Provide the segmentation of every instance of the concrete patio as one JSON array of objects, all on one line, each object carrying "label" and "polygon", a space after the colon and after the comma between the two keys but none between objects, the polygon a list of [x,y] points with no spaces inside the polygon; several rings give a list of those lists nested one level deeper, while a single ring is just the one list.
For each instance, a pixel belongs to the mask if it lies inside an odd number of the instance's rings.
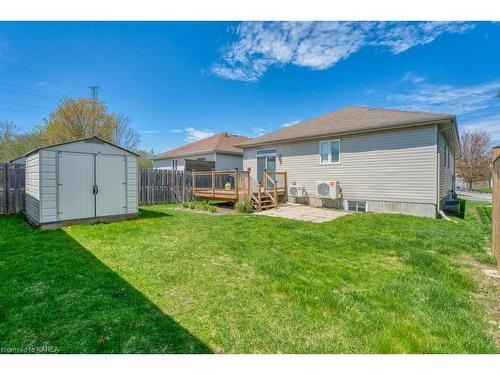
[{"label": "concrete patio", "polygon": [[319,208],[296,204],[291,204],[289,203],[276,208],[254,213],[254,215],[259,215],[273,217],[277,217],[289,219],[319,223],[331,221],[337,218],[350,214],[350,212],[334,210],[333,209]]}]

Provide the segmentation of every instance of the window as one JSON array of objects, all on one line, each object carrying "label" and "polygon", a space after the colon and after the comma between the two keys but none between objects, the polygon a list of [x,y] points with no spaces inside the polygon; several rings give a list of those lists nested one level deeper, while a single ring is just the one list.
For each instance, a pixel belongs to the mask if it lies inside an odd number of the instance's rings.
[{"label": "window", "polygon": [[173,170],[177,170],[177,161],[178,160],[174,159],[172,161],[172,168]]},{"label": "window", "polygon": [[348,201],[348,209],[349,211],[358,212],[366,212],[366,201]]},{"label": "window", "polygon": [[320,142],[320,164],[336,164],[340,163],[340,140],[332,140],[330,141],[324,141]]},{"label": "window", "polygon": [[196,158],[196,160],[202,161],[206,161],[206,158],[204,157],[200,157],[202,158]]}]

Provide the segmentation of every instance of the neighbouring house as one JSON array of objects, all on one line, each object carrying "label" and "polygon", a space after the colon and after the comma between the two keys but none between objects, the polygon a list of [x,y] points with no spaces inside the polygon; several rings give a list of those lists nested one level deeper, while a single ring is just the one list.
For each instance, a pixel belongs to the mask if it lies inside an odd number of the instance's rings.
[{"label": "neighbouring house", "polygon": [[454,187],[455,161],[460,155],[459,138],[455,115],[351,106],[242,142],[238,146],[243,149],[243,170],[250,168],[250,177],[262,184],[264,170],[272,172],[287,172],[288,198],[294,201],[319,206],[336,207],[354,211],[393,212],[435,217]]},{"label": "neighbouring house", "polygon": [[243,166],[243,150],[234,146],[249,139],[247,137],[235,135],[224,132],[188,144],[162,153],[153,158],[153,168],[157,169],[180,170],[190,170],[194,169],[201,170],[205,170],[214,168],[217,170],[226,170],[241,169]]}]

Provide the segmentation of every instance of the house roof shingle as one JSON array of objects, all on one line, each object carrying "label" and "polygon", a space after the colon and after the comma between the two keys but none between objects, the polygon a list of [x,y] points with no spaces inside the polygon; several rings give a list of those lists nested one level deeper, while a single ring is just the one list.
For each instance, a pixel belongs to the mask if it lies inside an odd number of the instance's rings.
[{"label": "house roof shingle", "polygon": [[159,154],[152,159],[156,160],[168,158],[193,155],[214,152],[237,154],[243,154],[243,150],[241,148],[237,148],[234,146],[249,139],[243,136],[235,135],[224,132],[185,145]]},{"label": "house roof shingle", "polygon": [[337,111],[328,113],[312,119],[300,122],[296,124],[264,135],[259,137],[250,139],[237,145],[239,147],[247,147],[285,141],[299,140],[305,138],[312,138],[331,135],[355,132],[367,131],[415,124],[419,124],[443,120],[455,120],[455,116],[448,114],[385,109],[355,106],[348,106]]}]

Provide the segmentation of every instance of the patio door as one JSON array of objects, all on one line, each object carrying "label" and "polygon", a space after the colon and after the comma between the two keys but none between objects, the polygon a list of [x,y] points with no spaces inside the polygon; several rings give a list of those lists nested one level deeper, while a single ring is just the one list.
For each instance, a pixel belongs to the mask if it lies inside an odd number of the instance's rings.
[{"label": "patio door", "polygon": [[[265,169],[269,172],[276,172],[276,150],[258,150],[257,153],[257,179],[259,183],[263,184],[263,173]],[[266,181],[268,188],[271,188],[272,183],[270,181]]]}]

